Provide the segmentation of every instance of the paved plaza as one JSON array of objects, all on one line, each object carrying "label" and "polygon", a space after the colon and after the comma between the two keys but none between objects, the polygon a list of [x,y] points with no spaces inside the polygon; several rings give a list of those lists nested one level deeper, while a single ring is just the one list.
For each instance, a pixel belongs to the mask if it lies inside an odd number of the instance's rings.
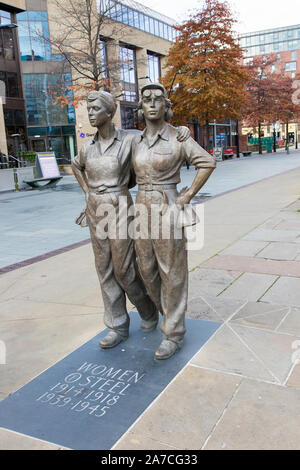
[{"label": "paved plaza", "polygon": [[[55,189],[22,191],[17,193],[13,192],[0,193],[0,205],[1,215],[0,234],[1,238],[0,269],[5,267],[83,241],[89,238],[88,228],[82,229],[73,223],[85,206],[85,200],[80,187],[73,176],[65,176]],[[249,157],[219,162],[217,168],[201,192],[196,202],[225,193],[272,176],[300,167],[300,152],[291,150],[290,156],[281,151],[276,154],[253,155]],[[182,180],[180,188],[191,185],[196,172],[192,166],[189,170],[184,166],[181,175]],[[132,190],[134,197],[137,191]]]},{"label": "paved plaza", "polygon": [[[205,244],[202,250],[189,252],[190,286],[187,318],[202,325],[216,325],[213,333],[203,345],[200,340],[196,352],[131,425],[115,441],[112,448],[119,451],[133,449],[159,450],[296,449],[300,449],[299,405],[300,400],[300,152],[292,152],[289,156],[285,154],[258,156],[220,163],[210,181],[203,189],[203,196],[210,196],[205,201]],[[82,245],[0,275],[0,338],[7,346],[7,364],[1,365],[0,400],[4,399],[42,374],[63,358],[68,359],[71,354],[104,330],[103,318],[104,306],[100,293],[90,243]],[[9,252],[2,251],[2,267],[86,240],[89,232],[72,225],[84,202],[81,192],[70,176],[54,191],[1,194],[0,205],[3,210],[4,228],[1,223],[1,240],[9,239]],[[0,449],[60,449],[66,447],[56,440],[2,428],[0,416]],[[188,185],[196,171],[183,169],[182,185]],[[120,355],[130,347],[126,342],[118,346]],[[32,419],[38,421],[39,417],[33,414]],[[135,310],[129,302],[128,309]]]}]

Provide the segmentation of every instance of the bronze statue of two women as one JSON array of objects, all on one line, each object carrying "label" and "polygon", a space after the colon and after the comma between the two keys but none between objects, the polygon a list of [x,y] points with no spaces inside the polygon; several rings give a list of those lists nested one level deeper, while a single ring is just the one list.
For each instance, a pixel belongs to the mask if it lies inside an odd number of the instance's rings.
[{"label": "bronze statue of two women", "polygon": [[[86,99],[90,124],[98,129],[94,139],[86,143],[72,164],[73,171],[86,196],[86,218],[90,231],[96,267],[101,287],[105,310],[104,321],[109,331],[106,337],[99,342],[102,349],[112,348],[128,338],[130,321],[126,306],[126,295],[136,307],[142,319],[141,327],[144,332],[149,332],[156,328],[161,313],[162,317],[160,328],[164,338],[153,356],[158,360],[168,359],[182,346],[185,329],[185,319],[188,291],[188,272],[186,243],[183,226],[179,230],[175,217],[169,217],[169,210],[174,206],[179,214],[205,183],[216,166],[214,158],[193,140],[187,128],[175,128],[167,122],[172,116],[171,105],[161,84],[149,84],[142,88],[139,109],[140,118],[145,120],[146,128],[142,133],[134,133],[115,128],[112,119],[116,111],[116,104],[112,95],[103,91],[91,92]],[[135,206],[143,208],[144,217],[142,235],[133,238],[129,228],[134,222],[133,202],[129,190],[136,182],[139,186]],[[198,169],[193,183],[189,189],[179,194],[176,187],[180,180],[180,169],[186,160]],[[97,228],[105,216],[99,208],[106,204],[111,204],[115,212],[114,226],[118,229],[105,237],[101,236]],[[157,235],[152,237],[154,222]],[[124,200],[126,204],[126,217],[124,210]]]}]

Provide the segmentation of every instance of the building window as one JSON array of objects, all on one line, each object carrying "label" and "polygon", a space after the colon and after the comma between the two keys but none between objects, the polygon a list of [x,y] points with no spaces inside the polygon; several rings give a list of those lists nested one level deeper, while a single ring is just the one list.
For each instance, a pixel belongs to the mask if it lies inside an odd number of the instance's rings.
[{"label": "building window", "polygon": [[277,62],[280,62],[281,60],[281,55],[279,52],[277,55]]},{"label": "building window", "polygon": [[[115,20],[142,30],[151,34],[165,39],[171,41],[173,41],[177,36],[176,32],[172,26],[164,21],[164,17],[162,17],[162,20],[156,18],[135,10],[135,6],[132,4],[133,8],[128,7],[114,0],[110,0],[109,4],[109,8],[103,9],[102,10],[103,13]],[[99,7],[97,11],[101,11]],[[151,15],[151,10],[149,12]],[[138,3],[137,8],[138,10]]]},{"label": "building window", "polygon": [[33,61],[56,60],[62,60],[62,56],[57,54],[51,54],[51,48],[47,38],[49,38],[48,16],[46,11],[30,11],[17,14],[18,30],[20,48],[21,58],[22,61]]},{"label": "building window", "polygon": [[297,67],[297,62],[289,62],[285,64],[285,71],[296,71]]},{"label": "building window", "polygon": [[121,82],[122,84],[124,101],[133,102],[138,101],[137,89],[136,70],[136,65],[135,50],[131,48],[124,46],[120,46],[120,52],[121,74]]},{"label": "building window", "polygon": [[295,72],[292,72],[291,74],[291,78],[293,78],[294,80],[295,76]]},{"label": "building window", "polygon": [[0,74],[0,81],[4,82],[5,83],[5,87],[6,97],[11,98],[18,98],[22,97],[21,92],[19,85],[18,75],[17,73],[9,72],[5,72],[1,71]]},{"label": "building window", "polygon": [[[8,28],[3,28],[0,32],[0,56],[4,57],[7,60],[14,60],[15,58],[14,35],[12,30]],[[11,17],[11,13],[0,9],[0,24],[2,25],[11,24],[12,22]]]},{"label": "building window", "polygon": [[100,57],[101,69],[101,73],[103,78],[107,78],[108,77],[107,62],[107,52],[106,43],[104,40],[100,40]]},{"label": "building window", "polygon": [[292,61],[296,61],[297,59],[297,51],[292,51],[291,54],[291,59]]},{"label": "building window", "polygon": [[71,74],[23,74],[25,94],[28,125],[40,125],[38,126],[61,124],[70,124],[75,123],[75,111],[73,106],[68,105],[63,108],[58,104],[56,102],[55,96],[58,95],[72,96],[72,92],[68,88],[71,84]]},{"label": "building window", "polygon": [[288,48],[289,50],[297,48],[297,41],[289,41],[288,44]]},{"label": "building window", "polygon": [[6,60],[14,60],[15,58],[15,53],[14,42],[13,31],[10,29],[4,29],[1,31],[2,41],[2,54]]},{"label": "building window", "polygon": [[47,127],[28,127],[28,135],[31,149],[34,151],[51,151],[55,152],[56,156],[60,163],[69,163],[76,156],[76,137],[75,126],[51,126]]},{"label": "building window", "polygon": [[148,71],[148,75],[150,79],[151,82],[158,82],[159,77],[161,76],[160,57],[151,53],[148,52],[147,55]]},{"label": "building window", "polygon": [[135,112],[135,108],[128,106],[121,105],[121,116],[122,128],[125,129],[133,129],[137,128],[137,117]]},{"label": "building window", "polygon": [[271,67],[271,73],[275,73],[277,70],[277,65],[275,64],[274,63]]},{"label": "building window", "polygon": [[10,24],[12,23],[11,17],[11,13],[3,10],[0,10],[0,21],[1,25]]}]

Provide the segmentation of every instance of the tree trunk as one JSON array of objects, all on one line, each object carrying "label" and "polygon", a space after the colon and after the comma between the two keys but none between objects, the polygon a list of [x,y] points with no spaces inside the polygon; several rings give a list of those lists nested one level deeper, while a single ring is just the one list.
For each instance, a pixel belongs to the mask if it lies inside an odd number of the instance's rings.
[{"label": "tree trunk", "polygon": [[258,132],[259,138],[258,136],[259,141],[258,139],[259,145],[259,154],[262,155],[263,151],[262,153],[262,148],[261,133],[261,123],[259,123],[258,126]]},{"label": "tree trunk", "polygon": [[276,146],[277,142],[276,137],[276,131],[274,128],[273,135],[274,140],[273,147],[274,152],[276,152]]},{"label": "tree trunk", "polygon": [[208,153],[210,150],[210,133],[209,120],[207,120],[206,123],[206,146],[207,148],[206,149]]},{"label": "tree trunk", "polygon": [[289,144],[289,122],[287,122],[286,125],[286,149],[288,155],[290,153]]}]

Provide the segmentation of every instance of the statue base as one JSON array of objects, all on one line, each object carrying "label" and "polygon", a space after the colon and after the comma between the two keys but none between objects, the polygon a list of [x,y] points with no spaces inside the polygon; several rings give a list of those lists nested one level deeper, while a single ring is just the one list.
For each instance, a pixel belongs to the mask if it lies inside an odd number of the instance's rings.
[{"label": "statue base", "polygon": [[107,329],[44,372],[0,403],[0,427],[4,428],[75,450],[109,450],[157,397],[199,350],[219,327],[220,323],[187,319],[186,323],[187,331],[182,349],[166,361],[154,361],[154,353],[163,338],[159,329],[147,334],[140,330],[141,319],[134,311],[131,315],[130,338],[112,350],[100,350],[98,342],[107,334]]}]

